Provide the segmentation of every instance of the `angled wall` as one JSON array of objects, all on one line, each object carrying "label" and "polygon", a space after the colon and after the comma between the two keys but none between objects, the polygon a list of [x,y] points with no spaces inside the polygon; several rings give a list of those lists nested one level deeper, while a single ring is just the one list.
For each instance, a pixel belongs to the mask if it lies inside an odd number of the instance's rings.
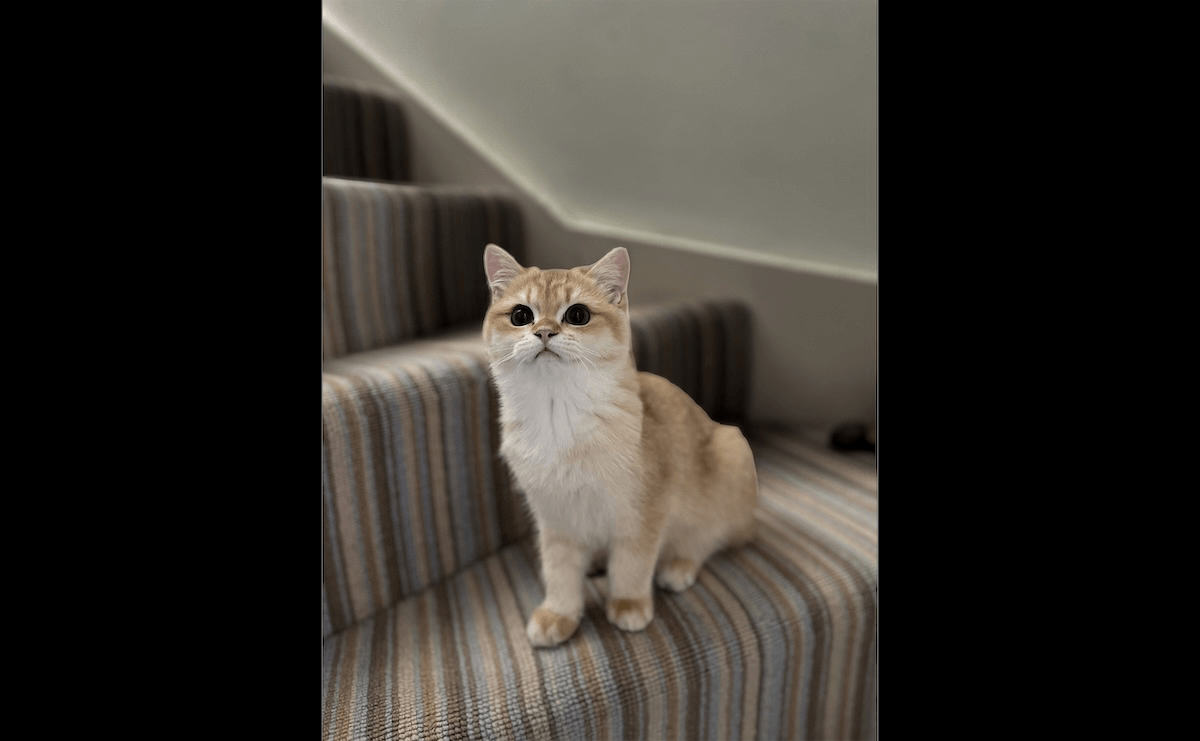
[{"label": "angled wall", "polygon": [[488,184],[508,189],[523,203],[531,262],[556,267],[590,263],[619,243],[629,248],[632,257],[631,300],[641,302],[690,297],[738,297],[750,304],[755,318],[752,418],[827,425],[852,418],[873,419],[876,393],[876,2],[561,2],[325,2],[324,70],[331,74],[388,87],[410,101],[414,176],[419,181]]}]

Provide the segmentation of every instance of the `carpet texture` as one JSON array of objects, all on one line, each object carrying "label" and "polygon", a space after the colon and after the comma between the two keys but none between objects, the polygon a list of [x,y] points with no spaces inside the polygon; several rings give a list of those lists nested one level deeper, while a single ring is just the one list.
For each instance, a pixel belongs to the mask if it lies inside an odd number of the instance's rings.
[{"label": "carpet texture", "polygon": [[490,242],[499,243],[520,259],[523,242],[519,213],[509,199],[481,190],[446,186],[433,188],[324,177],[322,187],[322,358],[327,359],[377,348],[428,335],[466,321],[480,319],[488,306],[489,296],[482,261],[483,248]]},{"label": "carpet texture", "polygon": [[450,738],[476,739],[707,738],[863,738],[875,735],[877,571],[877,495],[875,470],[863,463],[835,455],[796,436],[778,433],[755,437],[753,444],[762,487],[757,536],[751,544],[716,555],[701,571],[697,583],[683,594],[656,592],[656,617],[644,632],[629,634],[616,629],[603,617],[604,576],[589,580],[590,602],[578,632],[554,649],[532,649],[523,633],[527,619],[544,595],[530,538],[505,547],[445,581],[323,641],[322,734],[327,739]]},{"label": "carpet texture", "polygon": [[393,96],[352,81],[327,78],[323,82],[322,150],[324,175],[402,182],[410,180],[411,174],[407,120],[403,105]]}]

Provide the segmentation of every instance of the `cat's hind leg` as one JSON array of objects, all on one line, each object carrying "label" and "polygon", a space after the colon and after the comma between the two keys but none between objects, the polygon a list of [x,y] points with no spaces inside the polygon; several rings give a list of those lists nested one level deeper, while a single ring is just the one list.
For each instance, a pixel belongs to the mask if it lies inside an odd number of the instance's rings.
[{"label": "cat's hind leg", "polygon": [[706,532],[693,529],[686,533],[678,533],[665,544],[656,568],[655,583],[658,587],[674,592],[681,592],[691,587],[695,582],[699,572],[705,562],[722,544],[720,533],[711,530]]},{"label": "cat's hind leg", "polygon": [[675,592],[680,592],[684,591],[694,584],[702,563],[687,558],[675,558],[667,562],[659,564],[656,572],[655,583],[658,587]]},{"label": "cat's hind leg", "polygon": [[757,475],[751,448],[738,428],[731,426],[720,426],[712,437],[707,455],[714,475],[694,479],[695,489],[678,497],[681,504],[676,512],[656,568],[655,583],[661,588],[676,592],[684,591],[692,586],[705,562],[715,553],[726,548],[744,544],[753,538],[755,530],[754,516],[758,494]]},{"label": "cat's hind leg", "polygon": [[636,632],[644,629],[653,618],[654,612],[652,583],[658,547],[658,538],[647,532],[640,538],[624,538],[613,541],[608,567],[609,593],[606,609],[608,620],[622,630]]}]

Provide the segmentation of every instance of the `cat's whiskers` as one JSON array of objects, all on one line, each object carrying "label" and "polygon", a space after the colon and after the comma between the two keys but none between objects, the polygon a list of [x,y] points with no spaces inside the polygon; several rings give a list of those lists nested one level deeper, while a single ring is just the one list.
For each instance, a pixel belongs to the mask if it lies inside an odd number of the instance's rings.
[{"label": "cat's whiskers", "polygon": [[589,355],[596,357],[600,357],[599,353],[595,352],[584,346],[576,340],[564,340],[559,343],[559,348],[572,360],[587,364],[598,373],[602,372],[595,362],[587,357]]},{"label": "cat's whiskers", "polygon": [[595,350],[588,348],[581,344],[576,341],[575,343],[575,347],[582,352],[586,353],[595,357],[601,357],[601,353]]},{"label": "cat's whiskers", "polygon": [[597,350],[590,349],[580,345],[579,348],[582,352],[586,353],[599,361],[605,362],[613,360],[612,356],[607,355]]},{"label": "cat's whiskers", "polygon": [[582,355],[577,355],[572,358],[578,360],[590,366],[597,373],[601,372],[597,365],[586,357]]},{"label": "cat's whiskers", "polygon": [[510,352],[505,356],[493,362],[497,364],[501,364],[508,361],[516,356],[517,350],[515,345]]}]

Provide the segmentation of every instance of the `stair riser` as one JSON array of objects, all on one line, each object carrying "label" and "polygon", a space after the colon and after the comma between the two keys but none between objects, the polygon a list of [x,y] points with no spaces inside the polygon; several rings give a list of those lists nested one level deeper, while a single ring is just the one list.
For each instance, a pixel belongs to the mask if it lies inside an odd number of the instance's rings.
[{"label": "stair riser", "polygon": [[447,348],[441,352],[389,367],[361,367],[352,376],[325,374],[323,414],[324,534],[326,553],[323,576],[323,599],[328,599],[329,631],[336,631],[418,591],[529,533],[529,522],[499,455],[496,400],[482,355]]},{"label": "stair riser", "polygon": [[347,86],[325,83],[323,87],[323,174],[327,176],[366,178],[399,182],[409,181],[411,177],[407,120],[403,109],[397,100]]},{"label": "stair riser", "polygon": [[483,315],[489,299],[482,263],[482,249],[490,242],[511,246],[514,254],[523,253],[519,213],[512,203],[494,195],[326,178],[323,184],[322,215],[322,353],[324,360],[378,348],[428,335]]}]

